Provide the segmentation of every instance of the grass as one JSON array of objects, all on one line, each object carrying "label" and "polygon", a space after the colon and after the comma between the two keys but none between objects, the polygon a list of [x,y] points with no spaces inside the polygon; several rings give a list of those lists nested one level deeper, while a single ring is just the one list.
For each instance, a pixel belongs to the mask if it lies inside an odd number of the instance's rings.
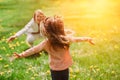
[{"label": "grass", "polygon": [[[120,69],[120,62],[119,64],[120,58],[120,42],[119,37],[120,39],[119,17],[114,15],[108,18],[105,17],[104,20],[100,19],[92,18],[83,18],[79,17],[79,11],[75,13],[74,9],[66,9],[65,2],[63,3],[62,0],[61,1],[57,0],[58,1],[43,0],[45,1],[39,0],[15,0],[17,1],[9,0],[0,0],[0,80],[51,80],[49,68],[49,65],[48,56],[43,53],[45,52],[40,52],[41,56],[37,58],[26,58],[15,60],[14,62],[10,62],[9,59],[13,52],[17,52],[20,53],[25,50],[24,49],[28,48],[28,46],[25,41],[25,35],[23,35],[19,38],[10,43],[7,43],[6,40],[8,37],[14,34],[24,26],[31,18],[35,9],[39,8],[43,10],[47,16],[51,16],[55,14],[63,15],[65,19],[65,24],[66,28],[68,28],[72,29],[76,32],[75,36],[89,36],[93,37],[96,44],[93,46],[86,42],[80,43],[73,43],[70,48],[71,53],[74,63],[70,68],[70,80],[119,80],[120,78],[120,72],[119,67]],[[80,18],[72,17],[72,18],[69,16],[73,16],[74,14]],[[34,44],[38,44],[40,42],[39,40]],[[67,15],[67,11],[71,11],[71,15],[69,12]],[[63,4],[59,4],[62,2]],[[53,7],[56,6],[58,7]]]}]

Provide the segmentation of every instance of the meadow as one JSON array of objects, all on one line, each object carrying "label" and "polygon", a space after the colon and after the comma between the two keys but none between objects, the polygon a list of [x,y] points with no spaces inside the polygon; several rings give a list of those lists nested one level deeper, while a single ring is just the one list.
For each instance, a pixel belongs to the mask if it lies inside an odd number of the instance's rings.
[{"label": "meadow", "polygon": [[[119,13],[120,15],[119,6],[120,2],[119,0],[113,1],[115,0],[110,0],[112,2],[105,2],[103,1],[109,1],[107,0],[99,0],[103,2],[97,2],[96,3],[88,0],[80,0],[82,1],[76,0],[0,0],[0,80],[51,80],[49,68],[49,64],[48,55],[44,54],[44,52],[40,52],[40,56],[38,57],[34,57],[18,59],[12,62],[10,62],[10,58],[14,52],[22,53],[25,49],[29,47],[26,43],[25,41],[26,35],[22,35],[22,36],[14,40],[13,42],[7,43],[7,39],[25,26],[30,19],[32,18],[34,10],[39,9],[43,10],[46,16],[51,16],[58,15],[63,16],[63,17],[65,24],[65,28],[71,29],[75,31],[74,37],[75,36],[88,36],[93,37],[95,44],[96,45],[90,45],[89,43],[85,42],[76,43],[72,43],[70,49],[71,55],[73,59],[74,63],[73,64],[70,68],[70,80],[120,80],[120,26],[120,18]],[[35,41],[35,45],[36,45],[43,39]],[[97,4],[99,3],[100,5]]]}]

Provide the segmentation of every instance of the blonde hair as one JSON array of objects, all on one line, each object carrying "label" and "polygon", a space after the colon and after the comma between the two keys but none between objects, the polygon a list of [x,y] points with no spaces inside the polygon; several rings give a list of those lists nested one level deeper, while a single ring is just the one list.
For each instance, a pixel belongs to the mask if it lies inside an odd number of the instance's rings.
[{"label": "blonde hair", "polygon": [[38,9],[36,11],[35,9],[33,16],[35,22],[36,20],[36,16],[35,18],[36,14],[36,13],[40,13],[40,14],[45,16],[43,12],[41,11],[43,10]]}]

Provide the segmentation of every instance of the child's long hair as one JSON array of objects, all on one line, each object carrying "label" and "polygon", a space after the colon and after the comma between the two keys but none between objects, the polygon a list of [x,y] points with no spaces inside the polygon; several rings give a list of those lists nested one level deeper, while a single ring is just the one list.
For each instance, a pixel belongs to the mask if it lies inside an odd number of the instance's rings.
[{"label": "child's long hair", "polygon": [[52,48],[52,49],[57,50],[58,48],[62,48],[67,49],[69,48],[69,41],[64,37],[65,35],[64,29],[64,25],[63,21],[60,17],[56,16],[53,18],[47,18],[45,22],[45,27],[44,25],[46,32],[45,36],[47,37],[50,44]]}]

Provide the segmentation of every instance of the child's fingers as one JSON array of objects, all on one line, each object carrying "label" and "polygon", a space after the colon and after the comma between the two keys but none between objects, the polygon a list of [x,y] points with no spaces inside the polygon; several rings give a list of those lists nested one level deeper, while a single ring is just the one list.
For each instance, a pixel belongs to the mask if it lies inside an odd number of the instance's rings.
[{"label": "child's fingers", "polygon": [[20,57],[20,55],[15,52],[14,51],[13,56],[11,56],[9,60],[10,60],[10,62],[14,61],[15,59]]},{"label": "child's fingers", "polygon": [[15,52],[13,54],[14,57],[19,58],[21,56]]},{"label": "child's fingers", "polygon": [[93,45],[94,45],[96,44],[92,41],[88,41]]}]

